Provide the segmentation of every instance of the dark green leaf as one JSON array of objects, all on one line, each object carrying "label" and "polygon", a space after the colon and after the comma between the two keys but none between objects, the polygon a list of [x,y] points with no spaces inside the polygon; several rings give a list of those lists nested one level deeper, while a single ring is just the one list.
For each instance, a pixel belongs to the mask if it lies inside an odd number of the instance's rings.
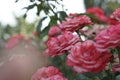
[{"label": "dark green leaf", "polygon": [[56,15],[54,16],[50,16],[50,20],[49,25],[52,26],[57,25],[57,23],[58,19]]},{"label": "dark green leaf", "polygon": [[18,0],[14,1],[16,2],[20,1]]},{"label": "dark green leaf", "polygon": [[44,14],[48,14],[50,9],[50,5],[46,2],[44,2],[42,6],[43,6],[43,11],[46,13]]},{"label": "dark green leaf", "polygon": [[27,16],[27,14],[24,14],[23,17],[26,18]]},{"label": "dark green leaf", "polygon": [[49,4],[53,7],[52,8],[53,10],[56,6],[53,4]]},{"label": "dark green leaf", "polygon": [[58,13],[58,17],[60,20],[61,21],[65,19],[66,16],[67,18],[67,15],[65,11],[58,11],[60,12],[56,12]]},{"label": "dark green leaf", "polygon": [[39,15],[42,9],[43,10],[44,9],[42,5],[43,5],[43,3],[39,3],[41,4],[37,5],[37,13],[36,13],[39,17]]},{"label": "dark green leaf", "polygon": [[28,10],[33,9],[36,5],[37,7],[37,4],[33,4],[31,5],[27,6],[29,7],[25,7],[22,9],[27,9]]},{"label": "dark green leaf", "polygon": [[49,30],[50,26],[48,26],[44,28],[40,33],[40,37],[42,38],[47,35]]},{"label": "dark green leaf", "polygon": [[34,2],[36,0],[30,0],[30,2]]},{"label": "dark green leaf", "polygon": [[105,77],[101,80],[110,80],[110,78],[109,77]]},{"label": "dark green leaf", "polygon": [[36,29],[36,30],[39,34],[42,26],[42,22],[48,17],[43,17],[39,22]]}]

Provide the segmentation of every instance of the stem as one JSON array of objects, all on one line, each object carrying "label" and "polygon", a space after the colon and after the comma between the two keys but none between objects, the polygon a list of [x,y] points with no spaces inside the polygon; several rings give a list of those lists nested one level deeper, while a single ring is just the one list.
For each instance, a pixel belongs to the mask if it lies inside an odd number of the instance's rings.
[{"label": "stem", "polygon": [[120,64],[120,47],[117,47],[117,52],[118,50],[117,55],[118,53],[119,62]]},{"label": "stem", "polygon": [[82,41],[83,41],[81,37],[81,34],[79,30],[80,29],[76,30],[76,32],[78,35],[82,43]]}]

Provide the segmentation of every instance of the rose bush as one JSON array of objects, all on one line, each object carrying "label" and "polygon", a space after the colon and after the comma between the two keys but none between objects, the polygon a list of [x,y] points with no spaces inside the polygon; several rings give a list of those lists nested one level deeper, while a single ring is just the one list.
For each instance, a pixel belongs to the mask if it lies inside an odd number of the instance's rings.
[{"label": "rose bush", "polygon": [[[43,41],[46,40],[46,45],[47,49],[44,53],[51,62],[49,65],[54,65],[40,68],[32,77],[31,80],[117,80],[116,77],[120,75],[120,24],[120,8],[116,9],[111,15],[106,16],[106,15],[102,9],[97,7],[91,7],[93,8],[88,8],[85,13],[80,14],[78,13],[72,13],[68,15],[64,12],[61,11],[57,12],[52,11],[54,15],[46,15],[48,16],[42,18],[39,23],[35,32],[33,32],[33,35],[37,37],[36,42],[39,42],[39,40],[43,39]],[[6,45],[6,49],[10,49],[18,45],[22,39],[24,41],[23,45],[27,43],[28,47],[23,50],[31,51],[35,50],[33,46],[29,46],[29,43],[32,43],[29,38],[27,40],[24,36],[20,35],[16,35],[9,39],[7,44]],[[42,23],[46,18],[50,18],[50,22],[42,31]],[[48,9],[48,12],[45,9],[45,13],[49,13],[49,8],[45,8]],[[47,32],[49,34],[46,36]],[[44,5],[43,3],[42,6]],[[45,39],[47,38],[48,40]]]},{"label": "rose bush", "polygon": [[[58,80],[58,79],[62,80],[94,80],[115,80],[115,78],[117,75],[113,73],[115,73],[120,72],[120,68],[119,64],[120,60],[120,48],[119,50],[120,44],[120,31],[119,12],[120,10],[118,9],[109,16],[107,18],[103,10],[99,8],[91,8],[87,9],[87,17],[86,14],[76,14],[78,13],[72,14],[71,12],[67,18],[58,25],[54,27],[51,27],[50,31],[49,29],[48,37],[49,37],[46,43],[47,47],[47,50],[45,51],[45,55],[52,57],[49,59],[52,60],[53,64],[54,65],[61,69],[64,74],[63,75],[69,79],[64,78],[62,75],[55,75],[45,79],[48,80]],[[96,18],[92,18],[94,19],[91,21],[92,17],[88,15],[91,14],[92,14],[96,16],[99,21],[98,23],[95,23]],[[88,77],[84,79],[80,75],[85,75],[85,77],[87,73],[87,75],[92,74],[92,76],[94,76],[94,78],[91,77],[88,79]],[[116,63],[115,59],[117,59],[117,65]],[[98,75],[93,75],[95,74],[93,73],[97,74]],[[58,57],[58,61],[57,59]]]}]

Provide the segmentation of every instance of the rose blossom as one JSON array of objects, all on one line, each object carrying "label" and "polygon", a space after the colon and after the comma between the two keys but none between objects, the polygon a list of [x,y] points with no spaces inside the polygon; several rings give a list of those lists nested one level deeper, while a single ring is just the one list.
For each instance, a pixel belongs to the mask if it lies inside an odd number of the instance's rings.
[{"label": "rose blossom", "polygon": [[54,76],[48,78],[45,80],[68,80],[68,79],[63,77],[63,76],[58,75],[54,75]]},{"label": "rose blossom", "polygon": [[108,19],[108,23],[111,25],[115,25],[120,24],[120,22],[116,20],[109,17]]},{"label": "rose blossom", "polygon": [[16,46],[16,45],[20,43],[20,41],[25,37],[23,35],[19,34],[14,36],[13,36],[10,38],[5,46],[5,48],[12,48]]},{"label": "rose blossom", "polygon": [[59,27],[57,26],[52,26],[49,31],[48,33],[49,37],[54,37],[60,35],[61,31]]},{"label": "rose blossom", "polygon": [[100,8],[96,7],[92,7],[87,9],[87,13],[94,14],[98,19],[99,20],[103,22],[107,22],[107,18],[104,13],[104,11]]},{"label": "rose blossom", "polygon": [[101,52],[98,50],[97,49],[94,42],[90,40],[86,40],[86,41],[82,43],[77,43],[73,48],[72,46],[71,52],[67,57],[67,65],[69,66],[73,66],[73,68],[76,72],[81,73],[88,72],[92,72],[97,73],[105,69],[106,66],[109,61],[110,55],[110,53],[106,51],[107,52]]},{"label": "rose blossom", "polygon": [[112,71],[115,72],[119,71],[120,73],[120,64],[117,64],[112,66]]},{"label": "rose blossom", "polygon": [[72,17],[74,17],[80,15],[76,13],[71,13],[67,16]]},{"label": "rose blossom", "polygon": [[34,31],[33,34],[36,38],[37,37],[39,36],[38,32]]},{"label": "rose blossom", "polygon": [[71,47],[75,44],[81,40],[79,39],[78,35],[74,35],[70,32],[67,32],[63,33],[63,34],[56,37],[53,37],[48,40],[47,43],[46,42],[48,48],[45,53],[46,54],[53,57],[59,55],[63,54],[65,51],[71,49]]},{"label": "rose blossom", "polygon": [[110,25],[108,28],[102,31],[98,34],[97,35],[95,38],[95,40],[97,44],[98,47],[104,50],[110,48],[114,48],[120,46],[120,25]]},{"label": "rose blossom", "polygon": [[118,21],[120,21],[120,8],[116,9],[110,16],[110,18],[114,19]]},{"label": "rose blossom", "polygon": [[48,66],[50,67],[43,67],[38,70],[32,77],[31,80],[48,80],[46,79],[55,75],[59,75],[62,76],[62,74],[57,68],[53,66]]},{"label": "rose blossom", "polygon": [[60,27],[62,31],[69,31],[74,32],[75,30],[83,28],[83,27],[92,23],[90,19],[90,18],[85,15],[79,15],[81,16],[76,16],[73,18],[66,18],[66,21],[64,21],[58,26]]}]

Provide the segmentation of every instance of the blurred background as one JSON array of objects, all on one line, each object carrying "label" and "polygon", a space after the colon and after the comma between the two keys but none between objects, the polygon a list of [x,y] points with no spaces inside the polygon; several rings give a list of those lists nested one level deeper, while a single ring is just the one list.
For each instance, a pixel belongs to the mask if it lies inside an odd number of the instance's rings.
[{"label": "blurred background", "polygon": [[[26,28],[29,28],[34,31],[34,27],[38,26],[37,25],[37,23],[43,16],[47,15],[43,13],[38,16],[36,15],[38,10],[37,11],[37,7],[31,6],[31,7],[28,11],[24,8],[27,7],[29,5],[31,5],[35,3],[36,2],[31,2],[28,0],[18,0],[20,1],[16,3],[16,1],[14,0],[4,0],[0,2],[0,11],[1,9],[0,18],[0,38],[3,39],[7,39],[10,37],[7,35],[11,35],[15,33],[23,33],[22,28],[22,27],[27,31],[28,29]],[[120,6],[120,1],[118,0],[104,0],[100,1],[96,0],[89,0],[91,1],[85,0],[74,0],[76,1],[72,0],[70,1],[66,0],[63,0],[62,3],[64,6],[64,10],[67,14],[72,13],[81,13],[85,12],[86,8],[93,7],[99,7],[103,9],[104,10],[106,15],[108,15],[112,12],[117,8]],[[63,10],[60,5],[54,4],[56,6],[57,10],[58,11],[59,11]],[[23,17],[26,12],[27,16],[26,18],[23,18]],[[12,28],[16,30],[11,30]],[[57,1],[60,2],[59,0]],[[27,34],[26,32],[25,34]],[[27,27],[28,26],[30,27]],[[17,29],[18,28],[20,29]]]},{"label": "blurred background", "polygon": [[[120,7],[120,0],[68,0],[41,0],[1,0],[0,3],[0,50],[0,80],[30,80],[30,76],[40,67],[52,64],[49,62],[47,57],[43,55],[43,51],[46,49],[45,42],[46,41],[48,37],[47,34],[50,27],[55,25],[57,24],[71,13],[82,13],[86,12],[86,9],[92,7],[98,7],[104,10],[104,11],[106,15],[107,16],[112,13],[115,9]],[[19,36],[22,35],[22,37]],[[22,77],[19,76],[21,75]],[[11,73],[12,71],[12,75]]]}]

